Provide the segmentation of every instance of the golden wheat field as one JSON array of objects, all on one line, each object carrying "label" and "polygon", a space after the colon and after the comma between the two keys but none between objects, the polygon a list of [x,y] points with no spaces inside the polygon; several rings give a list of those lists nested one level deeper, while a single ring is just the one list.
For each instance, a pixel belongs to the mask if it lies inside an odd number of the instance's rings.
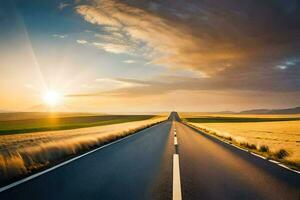
[{"label": "golden wheat field", "polygon": [[138,121],[95,127],[83,128],[70,130],[50,131],[20,134],[6,135],[0,135],[0,183],[3,183],[7,181],[30,173],[58,162],[68,157],[73,156],[81,152],[125,136],[150,125],[157,123],[166,119],[167,118],[158,116],[147,120]]},{"label": "golden wheat field", "polygon": [[224,113],[224,114],[217,113],[213,113],[195,112],[184,112],[180,113],[180,115],[181,118],[200,117],[200,118],[207,117],[227,117],[246,118],[299,118],[300,116],[300,114],[234,114],[236,113],[228,114]]},{"label": "golden wheat field", "polygon": [[280,121],[278,122],[267,122],[227,123],[190,123],[193,125],[201,128],[205,128],[213,131],[222,136],[232,137],[234,139],[239,142],[247,142],[258,146],[265,145],[269,146],[271,151],[275,151],[279,149],[285,149],[291,154],[285,159],[287,160],[300,162],[300,121]]}]

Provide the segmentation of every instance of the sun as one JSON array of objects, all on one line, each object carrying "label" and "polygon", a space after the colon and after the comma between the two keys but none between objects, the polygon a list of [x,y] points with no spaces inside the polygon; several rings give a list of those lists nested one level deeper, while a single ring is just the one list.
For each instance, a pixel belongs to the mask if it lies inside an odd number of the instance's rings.
[{"label": "sun", "polygon": [[59,104],[59,102],[60,104],[62,99],[60,98],[62,97],[61,94],[55,91],[48,91],[43,95],[43,99],[45,103],[46,104],[50,106],[55,106]]}]

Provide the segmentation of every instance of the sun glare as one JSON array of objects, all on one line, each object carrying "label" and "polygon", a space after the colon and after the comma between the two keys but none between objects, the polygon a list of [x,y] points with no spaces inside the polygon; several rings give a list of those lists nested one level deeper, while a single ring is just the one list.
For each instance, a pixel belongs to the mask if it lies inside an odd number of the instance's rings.
[{"label": "sun glare", "polygon": [[43,95],[43,99],[46,104],[50,106],[54,106],[59,104],[61,101],[61,95],[57,92],[53,91],[49,91]]}]

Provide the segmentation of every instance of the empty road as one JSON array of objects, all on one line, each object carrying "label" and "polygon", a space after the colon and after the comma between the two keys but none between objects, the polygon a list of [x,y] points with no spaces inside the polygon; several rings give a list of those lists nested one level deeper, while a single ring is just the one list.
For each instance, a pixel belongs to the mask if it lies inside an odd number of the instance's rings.
[{"label": "empty road", "polygon": [[277,199],[300,200],[300,175],[287,170],[267,161],[224,143],[191,128],[182,123],[177,113],[172,113],[167,121],[142,131],[118,142],[101,149],[35,178],[4,191],[0,193],[0,199],[12,200],[25,199],[81,199],[127,199],[131,200],[156,199],[236,199]]}]

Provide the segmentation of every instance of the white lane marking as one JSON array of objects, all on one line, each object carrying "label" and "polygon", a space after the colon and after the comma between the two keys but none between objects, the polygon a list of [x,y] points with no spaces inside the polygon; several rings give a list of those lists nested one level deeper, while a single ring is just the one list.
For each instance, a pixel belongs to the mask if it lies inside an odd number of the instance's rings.
[{"label": "white lane marking", "polygon": [[229,144],[243,151],[248,152],[248,150],[242,148],[236,145],[232,144]]},{"label": "white lane marking", "polygon": [[94,153],[94,152],[109,146],[120,142],[133,136],[137,135],[137,133],[141,133],[152,128],[157,126],[161,124],[162,123],[160,123],[150,127],[137,132],[120,139],[112,142],[108,144],[101,146],[95,149],[83,154],[66,161],[52,167],[45,170],[32,175],[18,181],[12,183],[8,185],[4,186],[0,188],[0,193],[11,188],[33,179],[49,172],[55,169],[72,162],[83,157],[92,153]]},{"label": "white lane marking", "polygon": [[277,164],[281,163],[280,162],[273,160],[268,160],[271,162]]},{"label": "white lane marking", "polygon": [[[236,145],[228,143],[230,144],[228,145],[231,145],[237,148],[250,153],[251,154],[265,160],[269,160],[268,161],[278,165],[279,166],[284,168],[290,171],[300,174],[300,171],[299,171],[292,169],[289,167],[279,162],[274,160],[268,159],[265,157],[260,155],[247,150],[240,147]],[[226,143],[228,144],[227,141]]]},{"label": "white lane marking", "polygon": [[178,145],[178,142],[177,137],[174,137],[174,145]]},{"label": "white lane marking", "polygon": [[174,154],[173,157],[173,198],[171,199],[176,200],[180,200],[182,199],[181,190],[180,174],[179,161],[179,156],[178,154]]},{"label": "white lane marking", "polygon": [[260,158],[265,159],[266,159],[266,158],[258,154],[251,152],[250,151],[251,154]]},{"label": "white lane marking", "polygon": [[289,167],[279,162],[274,160],[268,159],[265,157],[255,153],[251,152],[240,147],[236,145],[233,144],[229,144],[237,148],[250,153],[251,154],[265,160],[269,160],[268,161],[278,165],[279,166],[284,168],[290,171],[300,174],[300,171],[299,171],[292,169]]},{"label": "white lane marking", "polygon": [[283,164],[281,164],[279,163],[278,165],[284,168],[297,173],[300,174],[300,171],[294,170]]}]

